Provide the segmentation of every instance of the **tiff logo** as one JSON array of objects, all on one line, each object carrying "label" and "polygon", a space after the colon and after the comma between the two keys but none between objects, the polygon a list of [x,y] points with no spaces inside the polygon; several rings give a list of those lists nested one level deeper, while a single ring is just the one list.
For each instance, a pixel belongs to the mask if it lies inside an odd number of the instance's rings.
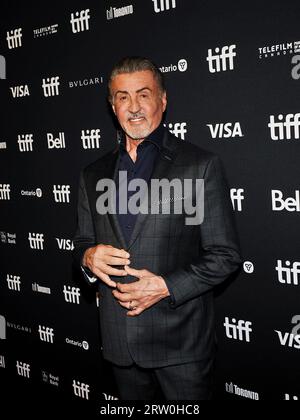
[{"label": "tiff logo", "polygon": [[286,139],[287,140],[293,139],[300,139],[300,129],[299,131],[300,123],[300,113],[296,114],[287,114],[286,116],[282,115],[283,114],[278,115],[278,122],[275,122],[275,116],[273,115],[270,116],[270,121],[268,125],[270,129],[271,137],[274,141],[278,140],[282,140]]},{"label": "tiff logo", "polygon": [[271,195],[272,193],[272,210],[275,211],[281,211],[285,210],[289,212],[300,212],[300,190],[296,190],[295,193],[295,199],[294,197],[290,197],[285,199],[283,199],[283,192],[279,190],[272,190]]},{"label": "tiff logo", "polygon": [[236,210],[240,212],[242,211],[242,202],[244,199],[244,189],[234,189],[234,188],[230,190],[230,194],[232,203],[234,210]]},{"label": "tiff logo", "polygon": [[8,48],[11,49],[17,48],[22,46],[22,28],[18,28],[10,31],[7,31],[7,35],[6,40],[7,40]]},{"label": "tiff logo", "polygon": [[75,380],[73,380],[73,391],[75,396],[85,399],[89,400],[89,395],[90,391],[89,386],[88,384],[85,384]]},{"label": "tiff logo", "polygon": [[79,13],[78,11],[74,13],[71,13],[71,18],[70,22],[72,27],[72,32],[75,33],[81,32],[87,30],[89,30],[89,24],[90,14],[89,16],[90,9],[85,9],[87,10],[81,10]]},{"label": "tiff logo", "polygon": [[29,240],[29,244],[31,249],[41,250],[45,249],[43,248],[44,242],[44,234],[38,233],[29,233],[28,240]]},{"label": "tiff logo", "polygon": [[209,71],[212,73],[230,70],[234,70],[234,58],[237,55],[235,51],[236,47],[236,45],[232,45],[230,46],[224,46],[220,53],[220,48],[215,48],[215,55],[213,54],[213,50],[211,49],[208,50],[208,56],[206,60],[208,61],[209,67]]},{"label": "tiff logo", "polygon": [[62,203],[69,203],[70,201],[70,185],[53,185],[53,190],[54,198],[55,202]]},{"label": "tiff logo", "polygon": [[80,289],[76,287],[73,287],[64,285],[64,287],[63,291],[65,300],[67,303],[80,304]]},{"label": "tiff logo", "polygon": [[176,7],[176,0],[152,0],[154,4],[154,11],[157,13],[164,12],[162,11],[169,10],[171,8],[175,9]]},{"label": "tiff logo", "polygon": [[25,378],[30,378],[30,365],[26,363],[17,361],[16,364],[17,370],[17,374],[20,376],[27,377]]},{"label": "tiff logo", "polygon": [[53,344],[54,337],[53,328],[46,327],[39,325],[39,330],[38,328],[39,336],[41,341],[51,343]]},{"label": "tiff logo", "polygon": [[101,139],[100,133],[100,129],[92,129],[90,130],[82,130],[81,132],[81,136],[82,144],[84,149],[90,149],[99,148],[100,146],[100,137]]},{"label": "tiff logo", "polygon": [[0,200],[10,200],[10,184],[0,184]]},{"label": "tiff logo", "polygon": [[60,83],[59,80],[59,76],[54,76],[56,77],[50,77],[46,79],[43,78],[42,81],[43,82],[42,85],[44,96],[47,97],[59,95],[59,87]]},{"label": "tiff logo", "polygon": [[33,150],[33,134],[21,134],[23,135],[18,135],[18,141],[19,151],[22,152],[32,152]]},{"label": "tiff logo", "polygon": [[225,323],[223,324],[225,328],[227,338],[242,341],[250,342],[250,334],[252,331],[252,323],[247,321],[241,320],[237,321],[237,320],[233,318],[230,324],[229,317],[225,317]]},{"label": "tiff logo", "polygon": [[66,148],[65,141],[65,137],[64,132],[59,132],[58,135],[58,137],[53,137],[55,136],[51,133],[47,133],[47,137],[48,149],[62,149]]},{"label": "tiff logo", "polygon": [[0,55],[0,79],[6,79],[6,61],[4,56]]},{"label": "tiff logo", "polygon": [[13,275],[7,274],[7,280],[8,288],[9,290],[20,291],[21,282],[20,280],[20,276]]},{"label": "tiff logo", "polygon": [[167,125],[170,132],[176,136],[178,138],[182,138],[180,139],[185,140],[185,136],[187,133],[187,123],[183,122],[181,123],[168,123],[168,125]]},{"label": "tiff logo", "polygon": [[0,355],[0,368],[5,368],[6,367],[5,364],[5,357],[2,355]]},{"label": "tiff logo", "polygon": [[278,273],[278,279],[281,284],[284,284],[297,286],[299,285],[300,263],[300,262],[294,262],[292,266],[290,261],[286,261],[285,264],[286,265],[284,268],[282,260],[277,260],[277,265],[276,270]]}]

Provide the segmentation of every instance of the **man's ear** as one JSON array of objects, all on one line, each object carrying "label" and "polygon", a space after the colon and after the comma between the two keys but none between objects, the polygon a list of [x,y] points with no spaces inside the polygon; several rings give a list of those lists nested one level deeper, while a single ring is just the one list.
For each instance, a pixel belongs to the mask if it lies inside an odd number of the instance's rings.
[{"label": "man's ear", "polygon": [[167,98],[167,94],[165,91],[162,96],[163,110],[163,112],[165,112],[167,105],[167,101],[168,103]]},{"label": "man's ear", "polygon": [[112,108],[115,115],[116,115],[115,107],[113,103],[111,103]]}]

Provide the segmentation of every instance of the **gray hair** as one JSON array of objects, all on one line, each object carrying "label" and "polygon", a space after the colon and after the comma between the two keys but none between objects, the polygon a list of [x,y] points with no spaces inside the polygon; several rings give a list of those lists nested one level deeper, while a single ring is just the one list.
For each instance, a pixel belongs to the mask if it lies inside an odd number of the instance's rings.
[{"label": "gray hair", "polygon": [[142,57],[125,57],[118,62],[114,67],[111,72],[108,83],[108,99],[111,104],[113,100],[111,89],[111,85],[114,78],[120,74],[131,73],[142,71],[146,71],[148,70],[152,72],[155,79],[162,94],[166,92],[165,84],[163,75],[159,68],[150,60],[146,58]]}]

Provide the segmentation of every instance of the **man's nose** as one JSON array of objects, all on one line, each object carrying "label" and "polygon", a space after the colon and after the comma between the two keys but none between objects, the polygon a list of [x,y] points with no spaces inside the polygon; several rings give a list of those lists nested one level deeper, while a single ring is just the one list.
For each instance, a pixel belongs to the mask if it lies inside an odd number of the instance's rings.
[{"label": "man's nose", "polygon": [[130,106],[129,105],[129,110],[131,113],[135,113],[139,112],[141,108],[138,99],[131,99]]}]

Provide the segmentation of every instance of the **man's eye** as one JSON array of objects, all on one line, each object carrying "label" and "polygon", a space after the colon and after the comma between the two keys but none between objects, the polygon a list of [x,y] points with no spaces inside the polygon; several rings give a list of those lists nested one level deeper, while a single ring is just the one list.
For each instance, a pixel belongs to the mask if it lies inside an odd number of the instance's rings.
[{"label": "man's eye", "polygon": [[120,97],[121,102],[122,101],[124,101],[128,98],[125,96],[124,96]]}]

